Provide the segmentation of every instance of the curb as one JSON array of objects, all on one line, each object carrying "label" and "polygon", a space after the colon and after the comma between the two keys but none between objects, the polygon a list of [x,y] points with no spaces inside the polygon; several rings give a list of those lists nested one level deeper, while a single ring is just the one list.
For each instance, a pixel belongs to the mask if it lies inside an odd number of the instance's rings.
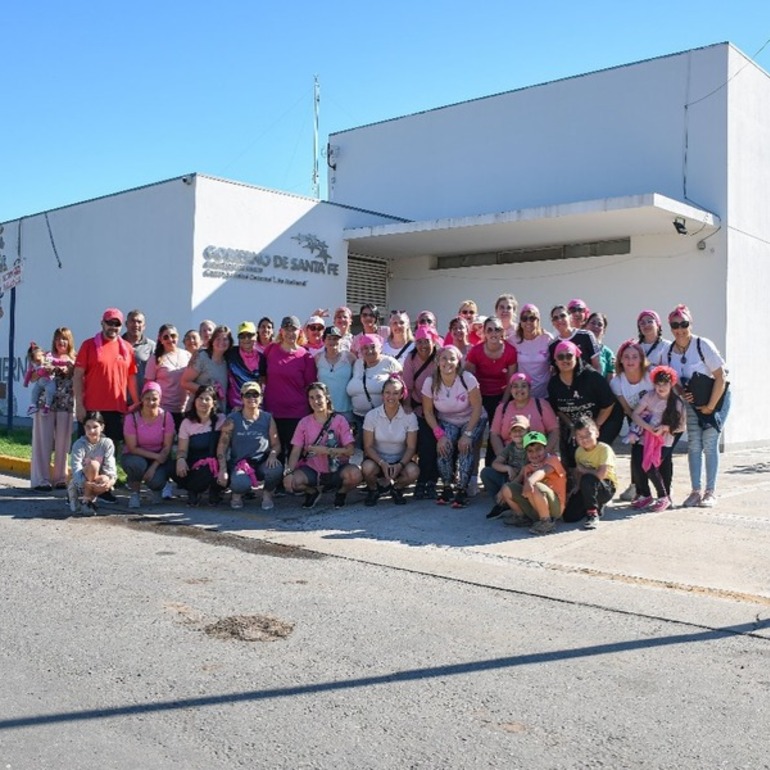
[{"label": "curb", "polygon": [[21,475],[29,478],[31,474],[31,460],[4,455],[0,455],[0,472],[16,475]]}]

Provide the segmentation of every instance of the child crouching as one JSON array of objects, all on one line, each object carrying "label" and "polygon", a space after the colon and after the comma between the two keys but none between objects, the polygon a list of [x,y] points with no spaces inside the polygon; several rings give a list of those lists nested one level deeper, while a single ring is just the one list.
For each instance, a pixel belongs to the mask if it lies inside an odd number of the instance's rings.
[{"label": "child crouching", "polygon": [[605,506],[614,496],[617,483],[615,454],[609,445],[598,441],[599,430],[595,422],[589,416],[584,416],[577,423],[575,436],[578,447],[575,454],[576,463],[577,485],[567,502],[563,517],[565,522],[575,522],[585,518],[583,525],[585,529],[595,529]]},{"label": "child crouching", "polygon": [[566,472],[559,458],[546,450],[547,440],[543,434],[535,431],[530,431],[524,435],[522,443],[526,453],[527,463],[521,471],[516,481],[506,484],[501,491],[502,499],[513,512],[513,516],[504,523],[522,527],[532,525],[529,531],[533,534],[542,535],[550,533],[554,528],[554,521],[560,519],[564,510],[566,495]]},{"label": "child crouching", "polygon": [[102,435],[105,423],[101,412],[87,412],[84,423],[84,436],[76,440],[71,449],[71,479],[68,489],[68,503],[71,513],[80,513],[82,504],[93,514],[97,513],[96,497],[112,489],[117,478],[114,444],[112,440]]}]

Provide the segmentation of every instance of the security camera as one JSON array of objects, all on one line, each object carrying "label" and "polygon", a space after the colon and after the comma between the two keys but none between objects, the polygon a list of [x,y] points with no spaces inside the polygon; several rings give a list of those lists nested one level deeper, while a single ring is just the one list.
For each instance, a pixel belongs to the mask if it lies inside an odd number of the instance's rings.
[{"label": "security camera", "polygon": [[182,182],[187,185],[192,185],[193,181],[193,177],[191,176],[183,176],[181,179]]}]

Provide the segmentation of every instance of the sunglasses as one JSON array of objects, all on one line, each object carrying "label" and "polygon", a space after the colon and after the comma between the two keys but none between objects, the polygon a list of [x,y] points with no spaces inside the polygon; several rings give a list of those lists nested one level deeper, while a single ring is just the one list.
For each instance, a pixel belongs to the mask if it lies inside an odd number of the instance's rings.
[{"label": "sunglasses", "polygon": [[424,324],[433,325],[435,324],[435,320],[430,318],[425,317],[418,320],[418,324]]},{"label": "sunglasses", "polygon": [[324,330],[324,327],[321,325],[312,325],[307,327],[308,330],[313,331],[319,332]]},{"label": "sunglasses", "polygon": [[397,315],[401,315],[406,313],[406,310],[402,310],[392,309],[390,311],[390,315],[392,316]]},{"label": "sunglasses", "polygon": [[111,327],[118,328],[122,326],[122,324],[119,320],[115,319],[114,319],[109,320],[104,322],[107,326]]},{"label": "sunglasses", "polygon": [[261,397],[261,393],[257,391],[251,391],[251,390],[244,393],[242,397],[245,399],[257,399]]},{"label": "sunglasses", "polygon": [[556,359],[560,361],[568,361],[574,359],[574,354],[572,353],[562,353],[556,355]]},{"label": "sunglasses", "polygon": [[177,340],[178,338],[178,334],[164,334],[161,339],[164,341]]},{"label": "sunglasses", "polygon": [[670,327],[672,330],[685,329],[690,326],[690,321],[682,321],[680,322],[670,322]]},{"label": "sunglasses", "polygon": [[561,320],[568,318],[567,313],[559,313],[561,314],[556,314],[551,317],[552,321]]},{"label": "sunglasses", "polygon": [[504,332],[503,327],[486,327],[485,332],[494,334]]},{"label": "sunglasses", "polygon": [[473,310],[467,309],[460,311],[461,316],[462,315],[475,316],[475,312]]},{"label": "sunglasses", "polygon": [[528,322],[533,322],[538,320],[538,316],[532,315],[523,315],[521,316],[520,317],[520,321],[525,323]]},{"label": "sunglasses", "polygon": [[569,312],[572,313],[581,313],[586,311],[585,307],[578,306],[574,306],[569,308]]}]

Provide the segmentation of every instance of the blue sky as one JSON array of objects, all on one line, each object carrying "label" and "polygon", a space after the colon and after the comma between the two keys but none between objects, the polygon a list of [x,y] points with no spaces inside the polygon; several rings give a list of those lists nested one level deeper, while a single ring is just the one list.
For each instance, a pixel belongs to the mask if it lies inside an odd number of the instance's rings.
[{"label": "blue sky", "polygon": [[[51,2],[25,3],[5,2],[0,25],[3,118],[0,122],[0,222],[194,171],[302,194],[311,193],[313,75],[321,81],[321,145],[330,132],[489,94],[726,40],[753,56],[770,37],[770,3],[765,0],[652,1],[643,3],[542,1],[410,2],[395,0],[380,4],[330,0],[326,3],[220,0],[216,2]],[[755,59],[770,70],[770,44]]]}]

